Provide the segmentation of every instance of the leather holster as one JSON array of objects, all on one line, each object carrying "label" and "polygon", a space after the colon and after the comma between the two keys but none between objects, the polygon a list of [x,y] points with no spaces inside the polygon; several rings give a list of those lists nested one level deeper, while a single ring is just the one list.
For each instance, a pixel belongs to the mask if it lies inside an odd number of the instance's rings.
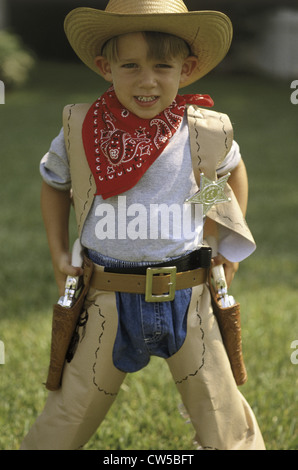
[{"label": "leather holster", "polygon": [[84,268],[83,281],[83,286],[79,295],[74,305],[70,308],[64,307],[56,303],[53,308],[52,329],[50,361],[47,380],[45,385],[48,390],[53,391],[58,390],[61,386],[61,382],[64,365],[67,352],[74,332],[81,313],[83,308],[84,302],[88,291],[93,270],[93,263],[86,257],[84,257],[83,270]]}]

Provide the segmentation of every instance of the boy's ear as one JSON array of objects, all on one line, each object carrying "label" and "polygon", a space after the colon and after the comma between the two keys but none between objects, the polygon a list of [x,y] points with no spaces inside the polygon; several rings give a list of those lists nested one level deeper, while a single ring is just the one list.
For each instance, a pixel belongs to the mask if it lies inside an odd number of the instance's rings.
[{"label": "boy's ear", "polygon": [[181,75],[180,80],[180,85],[182,85],[187,81],[188,81],[191,76],[195,70],[196,70],[198,65],[198,61],[197,57],[193,56],[188,56],[184,61],[182,67]]},{"label": "boy's ear", "polygon": [[97,56],[94,61],[97,68],[99,69],[100,73],[104,78],[106,80],[109,82],[112,82],[112,78],[111,67],[109,62],[105,57],[101,56]]}]

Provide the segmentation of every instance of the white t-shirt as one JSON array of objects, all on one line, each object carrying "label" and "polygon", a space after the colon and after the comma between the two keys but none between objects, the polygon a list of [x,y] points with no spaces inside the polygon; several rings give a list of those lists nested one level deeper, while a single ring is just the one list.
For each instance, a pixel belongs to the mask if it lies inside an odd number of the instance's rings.
[{"label": "white t-shirt", "polygon": [[[127,261],[165,261],[169,258],[180,256],[187,252],[195,250],[202,244],[204,219],[201,205],[185,203],[185,200],[196,193],[198,189],[193,173],[187,118],[185,117],[179,129],[171,139],[164,151],[146,172],[138,183],[131,189],[118,196],[103,200],[101,196],[95,196],[92,206],[83,228],[81,240],[83,246],[106,256]],[[71,180],[64,140],[63,129],[53,141],[49,151],[41,160],[40,171],[45,182],[56,189],[67,190],[71,189]],[[217,171],[219,175],[232,171],[238,164],[241,158],[238,144],[234,141],[231,149],[221,166]]]}]

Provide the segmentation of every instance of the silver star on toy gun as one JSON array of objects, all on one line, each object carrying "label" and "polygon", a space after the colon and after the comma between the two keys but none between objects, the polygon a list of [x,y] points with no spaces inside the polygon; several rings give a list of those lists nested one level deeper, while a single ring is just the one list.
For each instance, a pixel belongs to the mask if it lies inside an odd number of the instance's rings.
[{"label": "silver star on toy gun", "polygon": [[218,204],[224,202],[230,201],[230,198],[227,197],[224,191],[227,182],[231,174],[229,173],[216,181],[209,180],[202,172],[200,183],[200,188],[198,192],[184,202],[188,203],[203,204],[203,213],[205,217],[206,215],[213,205]]}]

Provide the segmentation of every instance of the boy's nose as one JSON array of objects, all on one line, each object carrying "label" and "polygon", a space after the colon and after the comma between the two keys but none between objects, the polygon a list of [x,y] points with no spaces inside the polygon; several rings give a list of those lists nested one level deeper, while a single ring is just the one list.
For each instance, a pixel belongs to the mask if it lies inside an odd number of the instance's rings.
[{"label": "boy's nose", "polygon": [[156,76],[154,72],[154,71],[146,69],[147,70],[144,69],[141,74],[139,78],[139,85],[146,89],[150,89],[157,85]]}]

